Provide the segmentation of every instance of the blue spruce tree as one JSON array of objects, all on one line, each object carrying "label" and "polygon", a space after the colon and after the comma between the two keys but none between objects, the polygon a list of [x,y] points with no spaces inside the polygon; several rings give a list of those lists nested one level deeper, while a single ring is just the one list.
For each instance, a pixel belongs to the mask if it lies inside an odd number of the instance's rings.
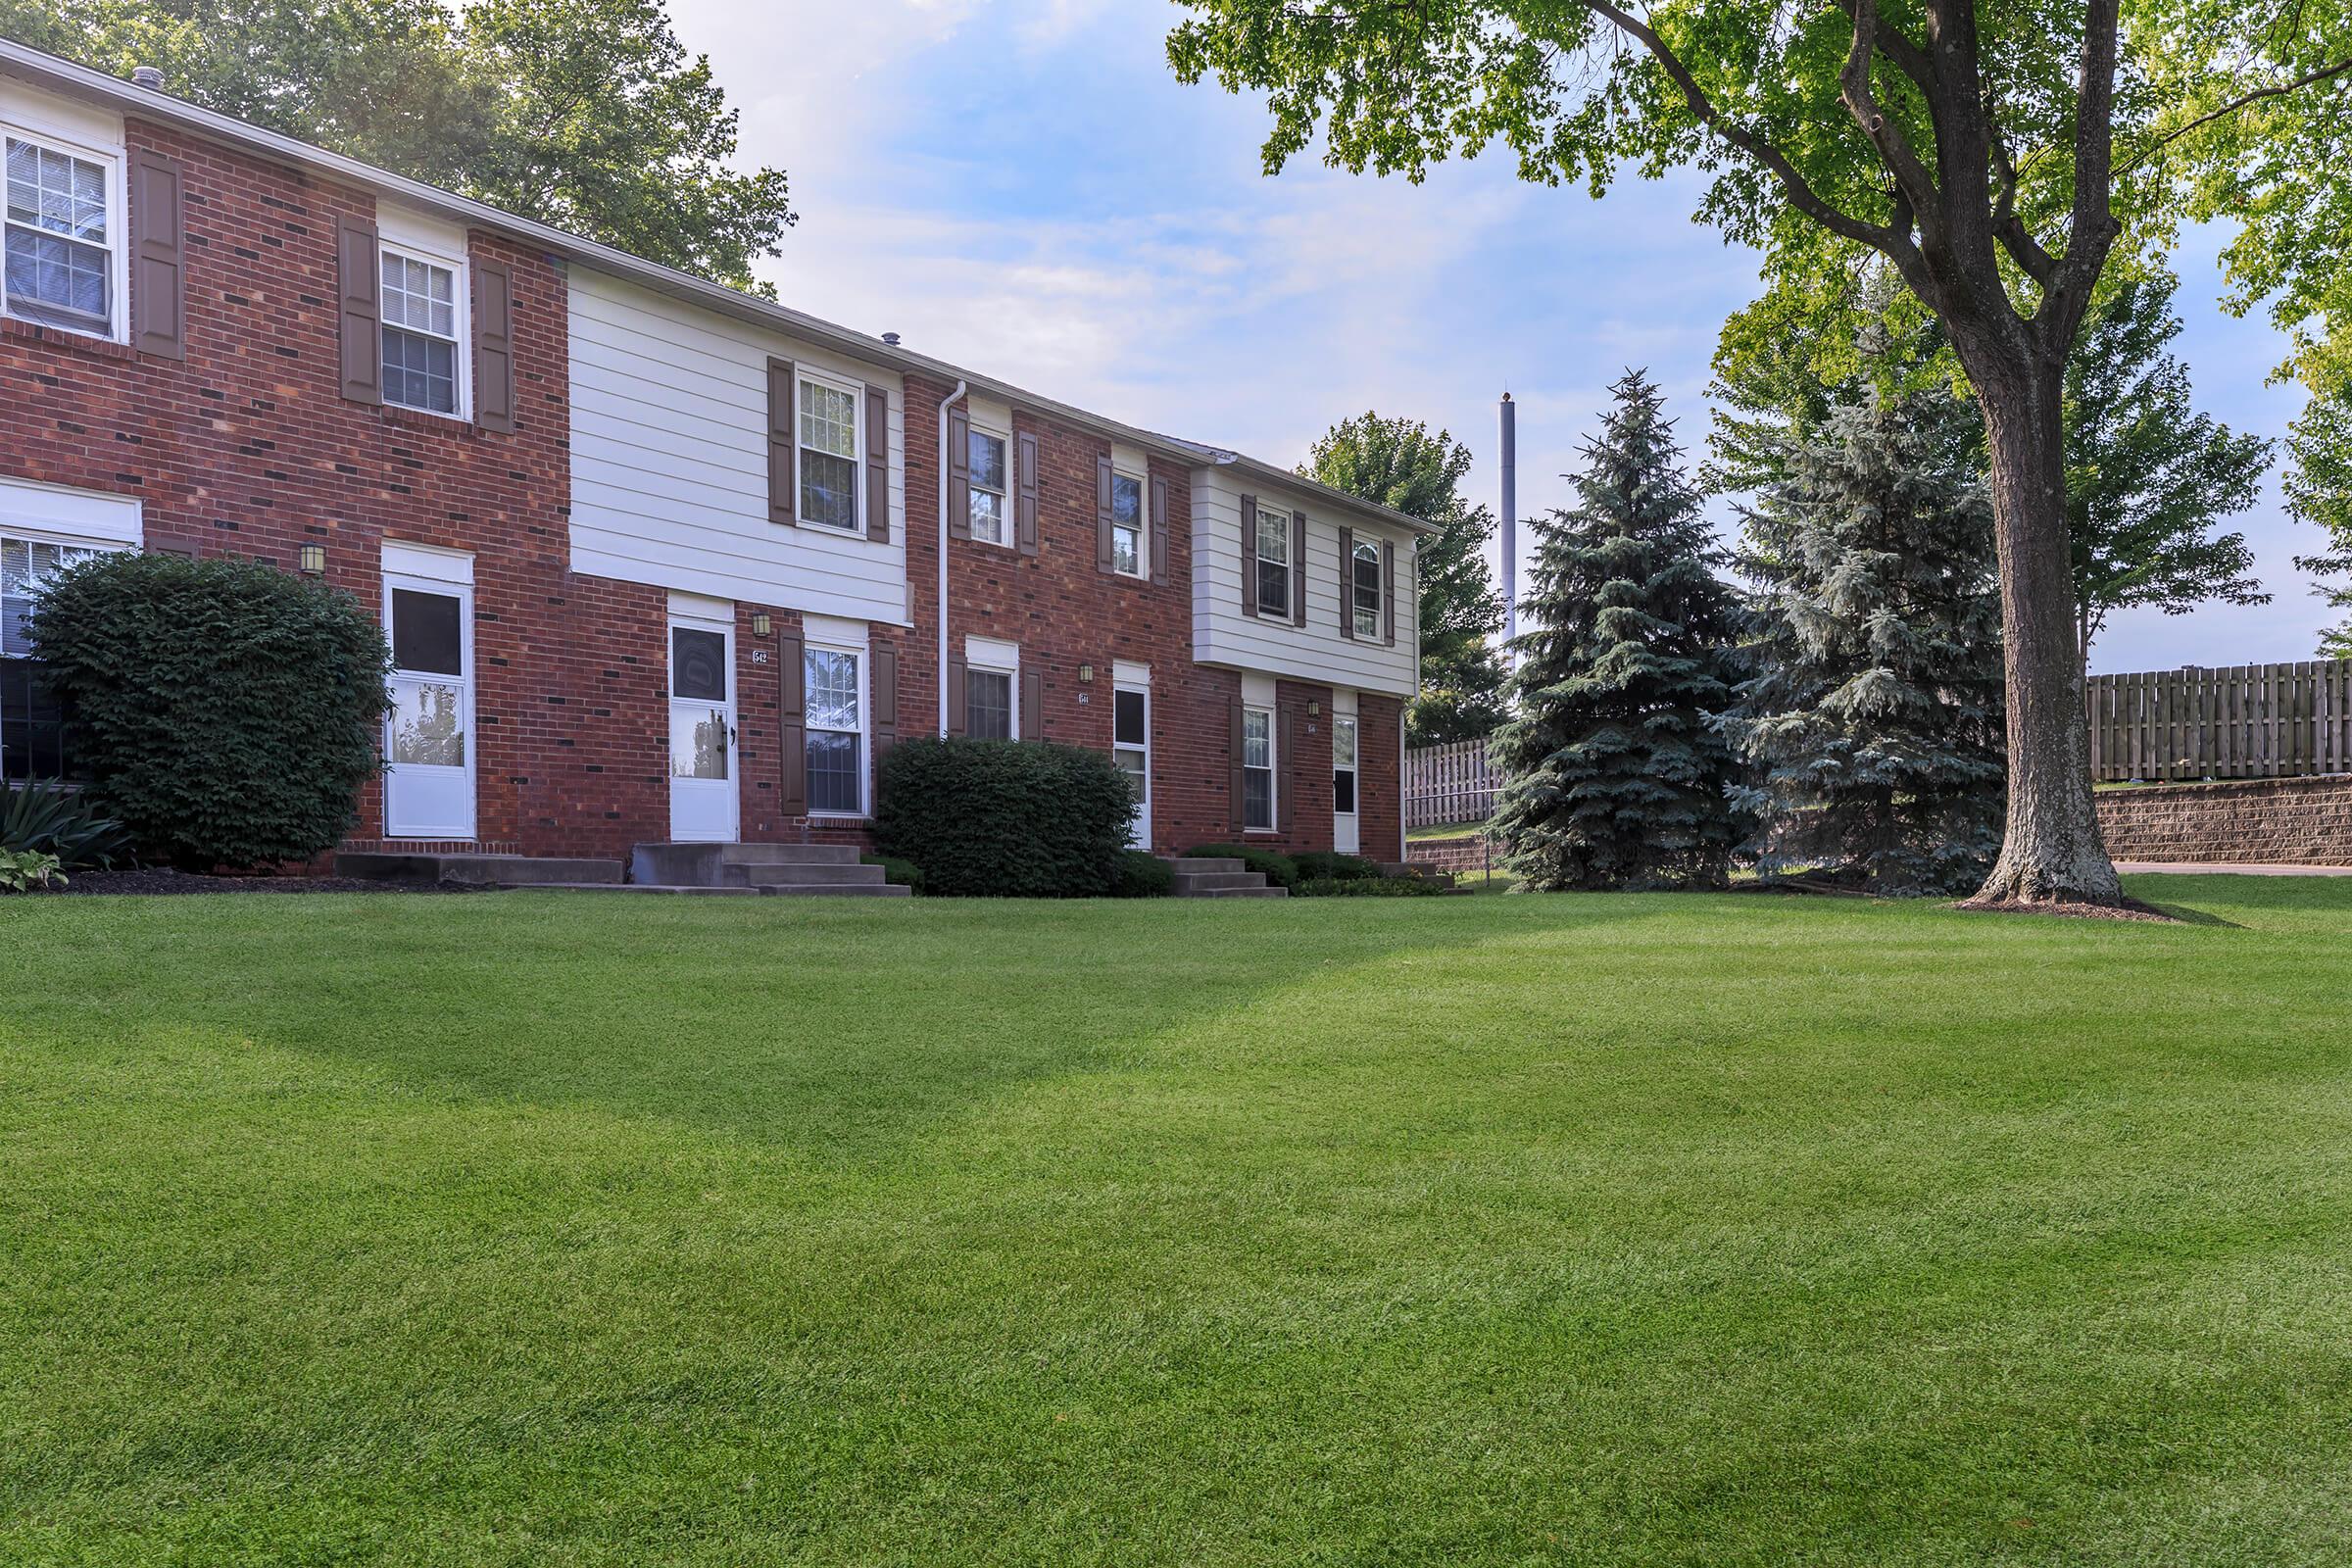
[{"label": "blue spruce tree", "polygon": [[1717,554],[1694,493],[1679,469],[1680,455],[1656,386],[1631,370],[1612,389],[1615,401],[1598,438],[1585,444],[1578,506],[1540,520],[1514,681],[1514,715],[1494,736],[1491,758],[1507,779],[1493,823],[1507,867],[1526,888],[1662,890],[1720,886],[1743,829],[1726,793],[1736,765],[1717,720],[1731,699],[1731,649],[1739,637],[1736,597],[1714,573]]},{"label": "blue spruce tree", "polygon": [[1999,848],[2004,813],[2003,675],[1991,509],[1973,461],[1975,415],[1946,390],[1884,393],[1865,381],[1845,390],[1813,435],[1784,437],[1779,471],[1746,516],[1737,569],[1750,581],[1744,680],[1724,727],[1753,770],[1734,797],[1758,824],[1746,848],[1766,875],[1815,871],[1877,892],[1917,895],[1966,892],[1983,882]]}]

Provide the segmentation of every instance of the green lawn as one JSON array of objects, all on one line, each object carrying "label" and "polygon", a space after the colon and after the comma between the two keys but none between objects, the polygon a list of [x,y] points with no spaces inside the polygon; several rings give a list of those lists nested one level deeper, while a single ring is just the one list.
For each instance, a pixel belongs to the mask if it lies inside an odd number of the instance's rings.
[{"label": "green lawn", "polygon": [[2138,894],[2199,916],[2184,926],[2044,921],[1838,900],[1582,897],[1055,906],[419,897],[8,901],[0,914],[0,1563],[46,1564],[2342,1564],[2352,1552],[2352,880],[2136,879]]}]

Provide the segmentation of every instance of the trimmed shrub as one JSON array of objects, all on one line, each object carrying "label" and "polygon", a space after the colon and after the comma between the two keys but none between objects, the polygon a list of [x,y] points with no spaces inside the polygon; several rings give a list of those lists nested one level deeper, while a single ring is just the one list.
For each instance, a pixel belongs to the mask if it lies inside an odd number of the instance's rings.
[{"label": "trimmed shrub", "polygon": [[1164,861],[1146,851],[1128,850],[1120,858],[1116,882],[1112,890],[1112,897],[1132,899],[1169,897],[1174,891],[1174,870]]},{"label": "trimmed shrub", "polygon": [[925,738],[903,741],[888,751],[880,769],[873,838],[880,853],[920,866],[924,890],[933,896],[1102,897],[1116,887],[1136,804],[1126,776],[1105,754],[1049,743]]},{"label": "trimmed shrub", "polygon": [[85,795],[54,781],[39,781],[10,789],[0,788],[0,851],[53,855],[63,869],[111,869],[118,858],[128,856],[128,835],[121,822],[104,814]]},{"label": "trimmed shrub", "polygon": [[1322,880],[1356,881],[1377,878],[1382,875],[1379,863],[1365,857],[1332,852],[1310,851],[1293,856],[1301,882]]},{"label": "trimmed shrub", "polygon": [[377,773],[390,656],[383,634],[352,597],[263,564],[123,554],[101,557],[71,569],[41,598],[31,635],[66,712],[68,745],[89,772],[91,803],[122,820],[139,857],[196,870],[310,859],[330,848],[354,825],[359,788]]},{"label": "trimmed shrub", "polygon": [[911,861],[869,854],[860,856],[861,863],[880,866],[885,870],[885,883],[907,886],[915,896],[920,896],[924,889],[922,872]]},{"label": "trimmed shrub", "polygon": [[1290,856],[1263,848],[1231,844],[1213,844],[1195,847],[1184,852],[1186,858],[1241,859],[1247,869],[1262,873],[1270,885],[1294,887],[1299,879],[1299,864]]},{"label": "trimmed shrub", "polygon": [[1303,880],[1293,889],[1293,897],[1416,897],[1447,894],[1453,891],[1447,885],[1416,875],[1348,878],[1328,878]]}]

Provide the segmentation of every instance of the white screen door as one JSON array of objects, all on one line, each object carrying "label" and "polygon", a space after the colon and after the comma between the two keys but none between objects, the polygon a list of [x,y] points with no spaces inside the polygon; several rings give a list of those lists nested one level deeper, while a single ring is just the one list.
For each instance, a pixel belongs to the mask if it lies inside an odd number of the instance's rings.
[{"label": "white screen door", "polygon": [[733,681],[733,630],[731,622],[673,616],[670,622],[670,724],[671,838],[682,841],[733,842],[739,833]]},{"label": "white screen door", "polygon": [[1357,764],[1358,721],[1354,716],[1334,716],[1332,737],[1333,768],[1334,850],[1344,854],[1357,854],[1360,845],[1357,794]]},{"label": "white screen door", "polygon": [[390,629],[394,667],[390,682],[393,704],[386,734],[385,831],[389,838],[466,841],[475,838],[474,748],[471,739],[473,646],[472,590],[469,586],[385,573],[385,620]]},{"label": "white screen door", "polygon": [[1130,835],[1130,847],[1149,850],[1152,843],[1150,782],[1150,733],[1149,691],[1147,686],[1122,682],[1114,687],[1114,761],[1127,773],[1134,788],[1137,803]]}]

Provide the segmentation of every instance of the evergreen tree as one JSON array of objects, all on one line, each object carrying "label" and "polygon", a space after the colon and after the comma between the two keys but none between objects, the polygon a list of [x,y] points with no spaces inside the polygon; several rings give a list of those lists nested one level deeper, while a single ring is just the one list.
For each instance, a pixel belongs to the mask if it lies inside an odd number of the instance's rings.
[{"label": "evergreen tree", "polygon": [[1814,435],[1787,438],[1786,477],[1765,489],[1746,518],[1738,567],[1756,587],[1747,611],[1746,678],[1724,726],[1754,771],[1733,795],[1759,824],[1748,848],[1765,873],[1823,868],[1883,893],[1961,893],[1981,883],[1998,851],[2005,807],[2000,625],[1990,502],[1972,465],[1975,415],[1945,390],[1886,394],[1865,384],[1835,406]]},{"label": "evergreen tree", "polygon": [[1576,479],[1580,505],[1540,520],[1513,687],[1515,716],[1494,737],[1492,759],[1507,779],[1494,818],[1505,864],[1526,886],[1544,889],[1646,889],[1719,886],[1741,829],[1727,794],[1735,763],[1716,720],[1731,699],[1731,649],[1739,631],[1735,596],[1711,569],[1720,559],[1679,459],[1659,390],[1642,372],[1630,371],[1616,384],[1600,436],[1583,447],[1588,466]]}]

